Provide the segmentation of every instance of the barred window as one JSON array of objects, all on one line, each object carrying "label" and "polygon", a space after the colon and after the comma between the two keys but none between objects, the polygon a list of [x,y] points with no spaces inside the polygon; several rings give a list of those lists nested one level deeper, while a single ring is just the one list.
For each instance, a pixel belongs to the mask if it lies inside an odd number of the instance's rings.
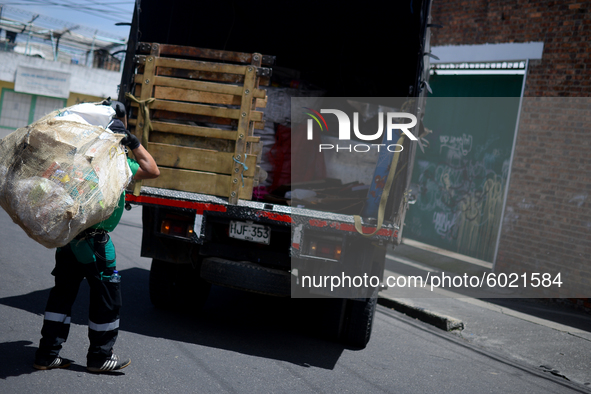
[{"label": "barred window", "polygon": [[23,94],[7,90],[3,90],[2,101],[0,109],[0,126],[3,126],[11,128],[17,128],[27,126],[29,122],[31,103],[33,95]]},{"label": "barred window", "polygon": [[47,114],[57,109],[63,108],[66,104],[66,99],[48,97],[15,92],[13,89],[2,89],[2,93],[0,97],[0,128],[15,129],[26,126]]}]

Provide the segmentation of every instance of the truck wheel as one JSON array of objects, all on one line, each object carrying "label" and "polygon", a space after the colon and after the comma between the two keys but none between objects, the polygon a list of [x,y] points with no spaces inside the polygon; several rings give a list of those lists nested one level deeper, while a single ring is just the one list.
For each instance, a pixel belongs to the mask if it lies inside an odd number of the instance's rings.
[{"label": "truck wheel", "polygon": [[346,300],[344,307],[344,318],[342,322],[341,335],[341,340],[348,345],[358,348],[365,348],[370,339],[374,320],[377,303],[377,297],[373,297],[359,300]]},{"label": "truck wheel", "polygon": [[195,269],[189,264],[172,264],[161,260],[153,259],[150,272],[149,285],[149,289],[150,299],[153,305],[159,308],[167,309],[197,311],[203,307],[209,293],[211,285],[199,277],[199,271]]}]

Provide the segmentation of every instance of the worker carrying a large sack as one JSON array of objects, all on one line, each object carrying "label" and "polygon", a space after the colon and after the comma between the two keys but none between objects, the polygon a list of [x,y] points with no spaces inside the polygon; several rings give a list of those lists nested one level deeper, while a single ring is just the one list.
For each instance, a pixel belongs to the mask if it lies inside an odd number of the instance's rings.
[{"label": "worker carrying a large sack", "polygon": [[[120,204],[120,197],[133,176],[123,147],[120,143],[131,138],[122,120],[117,118],[116,110],[111,106],[86,103],[55,111],[30,125],[19,129],[0,141],[0,204],[17,224],[33,239],[48,248],[61,247],[67,244],[81,231],[107,219]],[[123,104],[119,103],[120,110],[124,110]]]},{"label": "worker carrying a large sack", "polygon": [[[121,303],[120,277],[116,269],[115,249],[109,235],[121,218],[125,202],[125,188],[132,179],[147,179],[159,176],[159,170],[154,160],[134,135],[127,131],[127,118],[123,103],[107,101],[102,105],[82,104],[49,114],[26,128],[19,129],[0,142],[0,204],[27,233],[32,238],[47,247],[56,247],[56,264],[52,273],[55,277],[55,285],[50,293],[45,312],[40,343],[33,366],[38,369],[66,368],[71,364],[70,360],[60,357],[59,353],[69,334],[71,310],[82,279],[86,278],[90,288],[90,300],[88,333],[90,344],[87,355],[87,369],[93,372],[106,372],[118,370],[129,365],[131,360],[118,358],[113,352],[113,346],[117,338]],[[126,157],[125,147],[133,152],[135,161]]]}]

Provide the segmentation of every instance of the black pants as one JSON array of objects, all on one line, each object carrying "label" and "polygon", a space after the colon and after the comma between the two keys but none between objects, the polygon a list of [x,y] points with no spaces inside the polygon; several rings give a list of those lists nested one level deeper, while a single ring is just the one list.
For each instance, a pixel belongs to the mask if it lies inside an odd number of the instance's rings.
[{"label": "black pants", "polygon": [[50,292],[41,333],[42,337],[37,354],[37,359],[51,359],[57,356],[68,336],[70,325],[71,309],[77,295],[82,278],[86,278],[90,288],[89,324],[88,333],[90,344],[87,356],[87,361],[104,361],[112,354],[112,349],[118,335],[119,319],[119,312],[121,305],[120,283],[111,283],[108,278],[114,269],[114,265],[108,268],[104,250],[104,244],[110,242],[108,234],[104,233],[94,237],[94,250],[96,258],[96,262],[84,264],[78,261],[69,244],[56,252],[56,265],[52,273],[55,277],[55,286]]}]

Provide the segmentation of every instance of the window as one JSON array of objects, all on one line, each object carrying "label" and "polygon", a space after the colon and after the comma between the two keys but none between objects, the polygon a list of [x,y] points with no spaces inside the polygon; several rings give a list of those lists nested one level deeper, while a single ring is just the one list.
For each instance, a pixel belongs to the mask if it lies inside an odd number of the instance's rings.
[{"label": "window", "polygon": [[0,108],[0,126],[11,128],[16,128],[23,127],[29,124],[29,117],[32,98],[33,96],[26,94],[17,93],[13,91],[7,91],[3,90],[1,107]]},{"label": "window", "polygon": [[36,121],[47,114],[57,109],[62,109],[65,105],[65,100],[61,99],[47,97],[41,96],[37,96],[36,103],[34,108],[34,112],[33,121]]},{"label": "window", "polygon": [[63,108],[66,103],[65,99],[18,93],[11,89],[2,89],[2,93],[0,97],[0,128],[5,128],[14,129],[27,126],[47,114],[57,109]]}]

